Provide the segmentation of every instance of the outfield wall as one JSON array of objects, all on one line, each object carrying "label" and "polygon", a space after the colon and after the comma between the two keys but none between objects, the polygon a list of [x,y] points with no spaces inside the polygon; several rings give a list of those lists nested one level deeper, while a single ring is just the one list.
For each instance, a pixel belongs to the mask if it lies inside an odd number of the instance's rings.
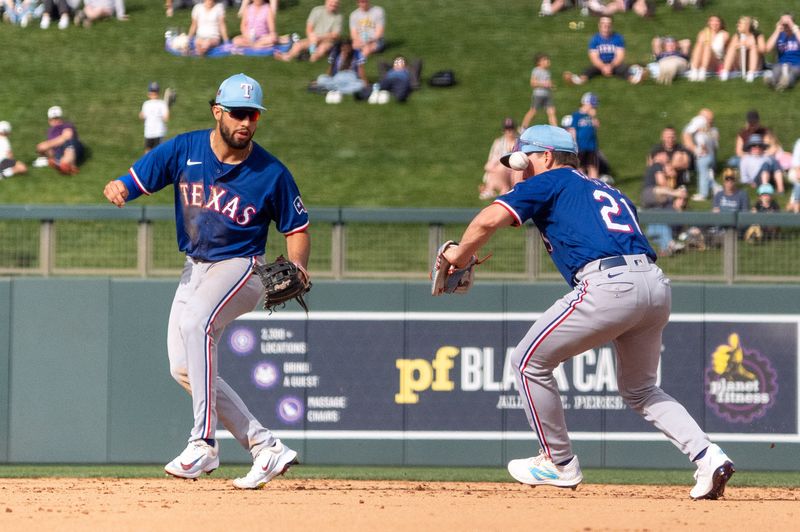
[{"label": "outfield wall", "polygon": [[[540,313],[567,290],[563,284],[480,283],[468,295],[431,298],[427,282],[320,282],[310,294],[311,316],[292,306],[271,315],[254,310],[228,327],[219,342],[220,372],[241,394],[257,416],[294,447],[308,464],[502,465],[511,458],[535,454],[538,448],[520,405],[506,355]],[[0,463],[163,463],[185,445],[191,418],[191,399],[170,377],[165,349],[166,323],[176,280],[6,278],[0,281],[0,344]],[[800,470],[800,422],[798,418],[798,346],[800,286],[761,286],[678,285],[673,290],[673,315],[665,333],[660,376],[663,388],[676,397],[744,469]],[[562,366],[556,376],[564,398],[568,423],[582,464],[588,467],[686,467],[684,456],[617,399],[612,350],[607,346],[585,353]],[[249,456],[222,431],[223,461],[246,462]]]}]

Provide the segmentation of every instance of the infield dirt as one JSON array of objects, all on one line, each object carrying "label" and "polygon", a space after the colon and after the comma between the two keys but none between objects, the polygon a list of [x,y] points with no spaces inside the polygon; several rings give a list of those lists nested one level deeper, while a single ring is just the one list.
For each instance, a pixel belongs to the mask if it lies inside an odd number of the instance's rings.
[{"label": "infield dirt", "polygon": [[800,519],[800,488],[742,488],[730,484],[724,499],[717,501],[690,501],[687,486],[581,485],[576,491],[545,487],[533,488],[511,483],[479,483],[276,479],[261,491],[238,491],[227,480],[206,478],[195,482],[175,479],[101,479],[43,478],[39,479],[0,479],[0,531],[60,530],[167,531],[227,530],[240,531],[275,530],[282,531],[303,530],[460,530],[732,530],[757,527],[761,530],[791,530]]}]

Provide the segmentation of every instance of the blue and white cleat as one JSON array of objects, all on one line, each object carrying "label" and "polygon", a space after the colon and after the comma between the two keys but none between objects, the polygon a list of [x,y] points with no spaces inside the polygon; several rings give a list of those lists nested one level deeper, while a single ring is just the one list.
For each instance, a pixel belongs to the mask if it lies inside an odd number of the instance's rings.
[{"label": "blue and white cleat", "polygon": [[577,456],[573,457],[567,464],[561,466],[555,465],[544,452],[540,451],[539,456],[509,461],[508,470],[512,477],[521,483],[533,486],[544,485],[576,489],[577,485],[581,483],[583,479]]}]

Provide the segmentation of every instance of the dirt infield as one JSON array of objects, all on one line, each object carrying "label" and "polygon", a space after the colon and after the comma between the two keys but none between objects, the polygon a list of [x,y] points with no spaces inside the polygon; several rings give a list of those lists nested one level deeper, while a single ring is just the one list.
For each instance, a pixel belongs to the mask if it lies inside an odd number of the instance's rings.
[{"label": "dirt infield", "polygon": [[205,479],[196,482],[173,479],[101,479],[49,478],[41,479],[0,479],[0,531],[58,530],[145,530],[149,531],[210,530],[456,530],[636,530],[738,529],[757,526],[761,530],[793,529],[800,518],[800,489],[728,487],[726,499],[718,501],[688,501],[688,487],[582,485],[575,491],[544,487],[535,488],[509,483],[476,483],[276,479],[261,491],[237,491],[227,480]]}]

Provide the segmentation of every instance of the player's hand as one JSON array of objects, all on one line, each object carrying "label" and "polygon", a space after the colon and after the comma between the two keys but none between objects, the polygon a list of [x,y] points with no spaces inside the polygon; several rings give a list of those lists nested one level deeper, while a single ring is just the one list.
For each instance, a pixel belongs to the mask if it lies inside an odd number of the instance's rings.
[{"label": "player's hand", "polygon": [[107,183],[104,189],[104,195],[110,202],[118,207],[124,206],[129,193],[126,186],[120,181],[115,179]]}]

